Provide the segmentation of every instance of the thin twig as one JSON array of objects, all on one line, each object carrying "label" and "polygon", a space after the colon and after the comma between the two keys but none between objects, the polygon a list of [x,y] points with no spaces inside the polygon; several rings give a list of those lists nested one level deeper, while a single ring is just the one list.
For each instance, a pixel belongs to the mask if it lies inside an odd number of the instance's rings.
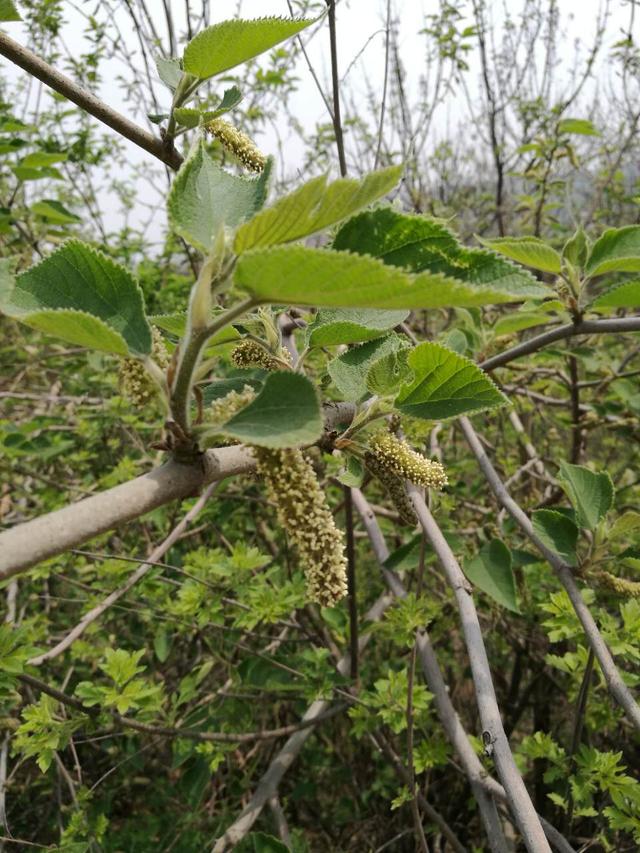
[{"label": "thin twig", "polygon": [[358,617],[354,530],[353,521],[353,508],[351,490],[348,486],[344,486],[344,497],[346,541],[347,572],[350,642],[350,676],[353,682],[357,685],[359,677]]},{"label": "thin twig", "polygon": [[347,170],[340,105],[340,89],[337,50],[337,34],[335,8],[335,0],[326,0],[328,11],[331,63],[333,108],[333,122],[334,132],[338,154],[340,173],[343,178],[347,175]]}]

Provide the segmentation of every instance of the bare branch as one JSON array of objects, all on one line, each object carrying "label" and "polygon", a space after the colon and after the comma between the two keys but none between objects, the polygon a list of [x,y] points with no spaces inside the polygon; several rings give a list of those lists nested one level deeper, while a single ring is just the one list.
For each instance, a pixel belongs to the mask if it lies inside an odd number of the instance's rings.
[{"label": "bare branch", "polygon": [[569,597],[585,633],[586,638],[598,661],[611,694],[625,711],[628,718],[640,731],[640,709],[627,686],[624,682],[609,650],[601,635],[588,607],[584,601],[576,584],[571,568],[553,551],[544,544],[536,534],[531,522],[526,514],[508,493],[487,455],[469,420],[464,416],[460,421],[460,425],[467,441],[494,495],[552,567]]},{"label": "bare branch", "polygon": [[93,116],[176,171],[182,162],[182,158],[172,145],[166,145],[163,140],[151,134],[108,106],[94,95],[48,64],[27,48],[19,44],[0,31],[0,53],[21,68],[67,98]]}]

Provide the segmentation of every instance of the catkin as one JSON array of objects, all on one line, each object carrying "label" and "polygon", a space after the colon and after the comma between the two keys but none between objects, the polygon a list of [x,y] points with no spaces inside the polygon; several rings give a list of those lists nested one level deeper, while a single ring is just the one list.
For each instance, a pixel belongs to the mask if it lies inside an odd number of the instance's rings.
[{"label": "catkin", "polygon": [[250,137],[222,118],[215,118],[204,125],[205,129],[221,142],[223,147],[237,158],[246,168],[259,173],[265,168],[266,159]]},{"label": "catkin", "polygon": [[312,466],[299,449],[271,449],[254,447],[253,452],[257,461],[257,473],[264,478],[268,497],[276,505],[278,520],[297,549],[305,572],[309,599],[323,606],[332,607],[347,594],[346,561],[343,542],[344,534],[338,529]]},{"label": "catkin", "polygon": [[224,424],[254,399],[256,395],[255,389],[248,385],[244,385],[242,391],[237,391],[233,390],[224,396],[213,401],[210,406],[210,413],[212,421],[217,424]]},{"label": "catkin", "polygon": [[282,358],[280,360],[271,354],[263,347],[255,341],[248,339],[239,343],[233,350],[231,354],[231,360],[236,367],[244,369],[255,368],[262,368],[266,370],[277,370],[283,368],[282,360],[286,360],[290,363],[291,359],[287,350],[282,350]]},{"label": "catkin", "polygon": [[440,462],[428,459],[415,451],[404,441],[386,431],[380,431],[371,438],[369,444],[369,453],[375,459],[379,466],[400,478],[406,479],[417,485],[429,488],[440,489],[447,485],[448,481],[446,473]]},{"label": "catkin", "polygon": [[597,581],[602,585],[627,598],[640,598],[640,582],[631,581],[627,579],[617,577],[606,571],[599,571],[596,575]]},{"label": "catkin", "polygon": [[402,522],[412,527],[416,525],[418,520],[410,499],[407,494],[402,480],[382,465],[373,453],[367,452],[365,456],[365,463],[367,467],[377,478],[383,486],[399,515]]},{"label": "catkin", "polygon": [[[158,391],[158,387],[146,369],[143,362],[137,359],[126,358],[121,361],[119,374],[120,386],[124,395],[133,403],[138,406],[144,406],[153,400]],[[168,352],[161,331],[156,327],[152,325],[152,358],[162,370],[166,370],[170,362],[170,356]]]}]

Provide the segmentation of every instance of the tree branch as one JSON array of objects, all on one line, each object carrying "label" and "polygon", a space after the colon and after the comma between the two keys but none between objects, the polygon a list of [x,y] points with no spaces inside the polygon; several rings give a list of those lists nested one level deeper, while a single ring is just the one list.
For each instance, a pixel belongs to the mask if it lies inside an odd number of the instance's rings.
[{"label": "tree branch", "polygon": [[488,372],[519,358],[537,351],[549,344],[574,336],[610,332],[621,333],[625,332],[640,331],[640,317],[626,317],[596,320],[585,320],[560,326],[540,334],[480,363],[479,367]]},{"label": "tree branch", "polygon": [[[200,464],[186,465],[172,461],[138,478],[0,533],[0,581],[13,576],[48,558],[55,556],[121,524],[139,517],[174,500],[194,495],[207,484],[252,471],[256,464],[248,448],[240,445],[213,449],[203,454]],[[352,404],[325,404],[324,411],[326,429],[352,419],[354,409]]]},{"label": "tree branch", "polygon": [[409,493],[420,524],[436,555],[454,592],[460,615],[474,683],[478,708],[483,728],[485,747],[493,757],[499,777],[507,794],[510,806],[525,844],[530,853],[542,853],[550,850],[538,817],[516,765],[503,727],[481,629],[470,586],[455,557],[418,490],[411,486]]},{"label": "tree branch", "polygon": [[509,494],[494,468],[470,422],[466,417],[462,417],[459,422],[468,444],[496,498],[552,567],[565,590],[582,625],[586,638],[598,661],[611,694],[626,713],[630,721],[640,730],[640,710],[629,689],[624,682],[609,650],[601,635],[593,617],[576,584],[571,568],[536,535],[531,522],[526,514]]},{"label": "tree branch", "polygon": [[108,106],[93,94],[48,64],[27,48],[19,44],[0,31],[0,53],[21,68],[73,102],[82,109],[161,161],[174,170],[178,169],[182,162],[182,157],[172,145],[168,145],[161,139],[151,134]]}]

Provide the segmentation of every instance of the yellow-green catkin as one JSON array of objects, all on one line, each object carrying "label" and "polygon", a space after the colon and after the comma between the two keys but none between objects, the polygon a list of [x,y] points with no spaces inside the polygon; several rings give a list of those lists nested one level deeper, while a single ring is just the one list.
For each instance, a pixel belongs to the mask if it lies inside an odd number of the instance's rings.
[{"label": "yellow-green catkin", "polygon": [[280,360],[270,353],[256,341],[248,339],[241,342],[234,348],[231,354],[231,360],[236,367],[245,369],[256,368],[262,368],[266,370],[274,370],[283,369],[284,366],[283,361],[290,363],[291,361],[290,355],[287,350],[282,349]]},{"label": "yellow-green catkin", "polygon": [[248,169],[260,173],[265,167],[266,159],[250,137],[222,118],[215,118],[203,126],[206,130],[219,140],[223,147],[237,158]]},{"label": "yellow-green catkin", "polygon": [[[146,369],[143,362],[137,359],[126,358],[121,360],[120,369],[120,386],[124,395],[133,403],[139,406],[144,406],[153,400],[158,392],[158,387]],[[166,347],[162,334],[157,327],[152,326],[152,350],[151,357],[162,370],[167,370],[171,359]]]},{"label": "yellow-green catkin", "polygon": [[247,405],[252,402],[256,395],[255,391],[250,385],[245,385],[241,391],[237,391],[233,390],[223,397],[217,399],[212,402],[210,408],[210,413],[212,421],[217,424],[224,424]]},{"label": "yellow-green catkin", "polygon": [[380,463],[374,454],[368,451],[365,455],[365,463],[367,467],[377,478],[383,486],[399,515],[401,522],[410,526],[415,526],[418,521],[412,503],[406,492],[403,481]]},{"label": "yellow-green catkin", "polygon": [[380,431],[370,438],[369,451],[380,466],[398,477],[408,480],[414,484],[428,488],[441,489],[448,484],[446,472],[440,462],[428,459],[414,450],[404,441],[387,431]]},{"label": "yellow-green catkin", "polygon": [[344,533],[338,529],[312,466],[299,449],[272,449],[255,447],[253,451],[257,461],[257,471],[264,479],[269,498],[276,505],[278,520],[297,549],[305,572],[309,599],[323,606],[332,607],[347,594],[347,564],[343,545]]},{"label": "yellow-green catkin", "polygon": [[627,579],[617,577],[606,571],[601,571],[596,574],[597,580],[601,586],[606,587],[627,598],[640,598],[640,582],[631,581]]}]

